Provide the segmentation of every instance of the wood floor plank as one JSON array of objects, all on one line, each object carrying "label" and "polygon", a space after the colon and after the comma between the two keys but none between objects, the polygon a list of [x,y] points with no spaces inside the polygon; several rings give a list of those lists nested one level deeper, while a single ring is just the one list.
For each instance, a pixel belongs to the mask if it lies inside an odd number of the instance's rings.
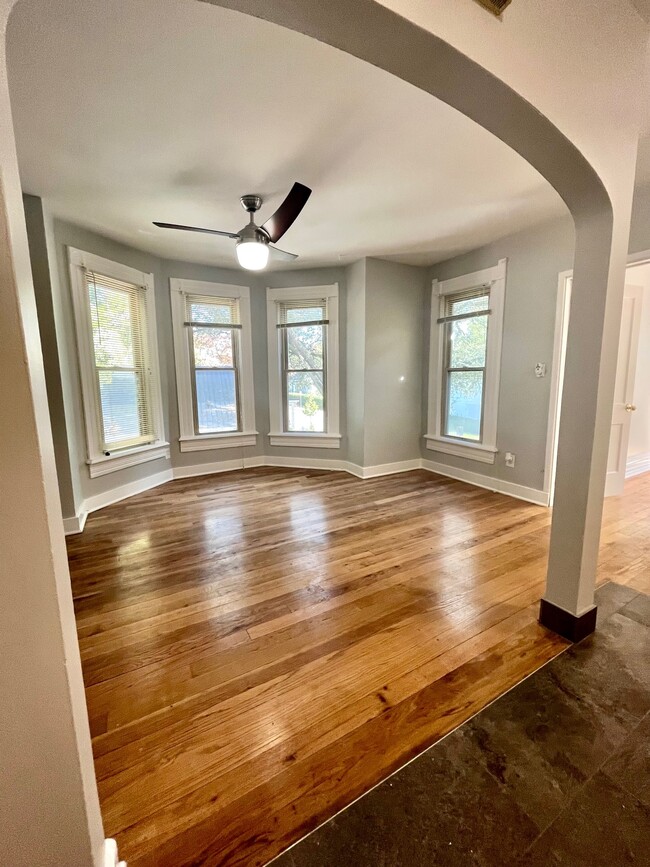
[{"label": "wood floor plank", "polygon": [[[99,789],[106,830],[131,865],[260,865],[553,656],[566,644],[536,624],[537,601],[543,592],[550,518],[548,510],[421,471],[362,481],[343,473],[264,468],[172,482],[90,515],[84,533],[67,540]],[[626,496],[606,501],[598,581],[613,580],[650,590],[647,566],[650,543],[650,480],[640,477],[627,483]]]}]

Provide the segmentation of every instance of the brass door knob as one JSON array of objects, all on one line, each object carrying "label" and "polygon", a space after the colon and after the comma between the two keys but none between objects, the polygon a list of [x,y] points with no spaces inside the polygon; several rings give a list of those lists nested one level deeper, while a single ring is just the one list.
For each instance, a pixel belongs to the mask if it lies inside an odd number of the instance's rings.
[{"label": "brass door knob", "polygon": [[625,410],[630,413],[636,411],[637,407],[633,404],[626,404],[625,406]]}]

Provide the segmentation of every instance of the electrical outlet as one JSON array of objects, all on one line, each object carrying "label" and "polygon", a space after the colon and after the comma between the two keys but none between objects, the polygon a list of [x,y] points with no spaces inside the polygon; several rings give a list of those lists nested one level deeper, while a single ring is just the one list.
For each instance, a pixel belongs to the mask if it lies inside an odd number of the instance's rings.
[{"label": "electrical outlet", "polygon": [[539,378],[545,377],[546,373],[546,363],[542,362],[537,362],[534,369],[535,371],[535,376]]},{"label": "electrical outlet", "polygon": [[516,457],[514,453],[507,452],[505,455],[505,463],[506,467],[510,467],[511,468],[515,467]]}]

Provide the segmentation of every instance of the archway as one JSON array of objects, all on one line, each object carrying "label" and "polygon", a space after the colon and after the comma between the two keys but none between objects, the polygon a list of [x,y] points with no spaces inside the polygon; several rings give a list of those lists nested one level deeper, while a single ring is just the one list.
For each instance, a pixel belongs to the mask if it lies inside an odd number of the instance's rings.
[{"label": "archway", "polygon": [[[3,510],[3,552],[8,580],[3,589],[3,609],[11,620],[0,632],[11,635],[9,626],[33,624],[28,641],[12,642],[3,664],[20,675],[12,680],[24,700],[14,703],[7,688],[5,706],[12,711],[12,732],[24,731],[25,743],[31,742],[28,790],[8,818],[8,847],[21,853],[17,863],[100,863],[101,826],[95,788],[64,553],[43,378],[13,137],[10,123],[5,123],[0,134],[1,205],[3,211],[0,337],[5,363],[0,368],[0,392],[4,406],[12,406],[11,425],[4,425],[0,438],[3,453],[12,455],[21,442],[24,461],[0,463],[0,486],[16,508]],[[606,445],[605,399],[599,404],[598,383],[612,240],[613,215],[607,194],[596,173],[572,143],[528,102],[457,50],[372,0],[356,3],[354,20],[345,1],[284,3],[279,0],[225,0],[218,5],[260,17],[318,39],[376,65],[433,94],[485,127],[528,160],[557,190],[570,208],[576,227],[574,306],[582,315],[569,337],[559,461],[560,470],[547,599],[570,616],[580,616],[591,607]],[[25,751],[13,745],[7,779],[16,781],[25,775]],[[51,798],[47,815],[42,813],[39,797],[55,785],[66,789],[67,798]],[[61,708],[44,738],[38,708]],[[3,56],[0,86],[0,109],[4,117],[10,117]],[[47,843],[64,827],[67,831],[66,850],[48,853]],[[15,3],[4,0],[5,19]],[[59,676],[43,678],[43,671],[50,668]],[[36,596],[39,602],[37,623],[33,607]],[[604,393],[611,387],[604,376]],[[571,410],[580,405],[580,418]]]}]

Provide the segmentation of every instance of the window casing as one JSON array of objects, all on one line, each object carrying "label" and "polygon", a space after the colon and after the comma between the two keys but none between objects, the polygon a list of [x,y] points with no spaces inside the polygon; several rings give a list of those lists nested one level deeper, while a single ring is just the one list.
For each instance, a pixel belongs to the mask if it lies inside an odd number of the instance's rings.
[{"label": "window casing", "polygon": [[146,461],[170,456],[164,441],[155,321],[155,304],[153,276],[70,247],[69,260],[87,444],[87,460],[90,476],[95,477]]},{"label": "window casing", "polygon": [[191,451],[256,445],[253,386],[249,288],[187,280],[171,280],[171,292],[180,430],[180,451]]},{"label": "window casing", "polygon": [[271,431],[269,435],[271,445],[335,448],[340,446],[338,380],[338,285],[317,287],[267,290],[267,310]]},{"label": "window casing", "polygon": [[501,260],[496,267],[442,282],[434,282],[432,292],[428,424],[426,443],[429,449],[487,463],[494,463],[496,452],[497,418],[506,267],[506,260]]}]

